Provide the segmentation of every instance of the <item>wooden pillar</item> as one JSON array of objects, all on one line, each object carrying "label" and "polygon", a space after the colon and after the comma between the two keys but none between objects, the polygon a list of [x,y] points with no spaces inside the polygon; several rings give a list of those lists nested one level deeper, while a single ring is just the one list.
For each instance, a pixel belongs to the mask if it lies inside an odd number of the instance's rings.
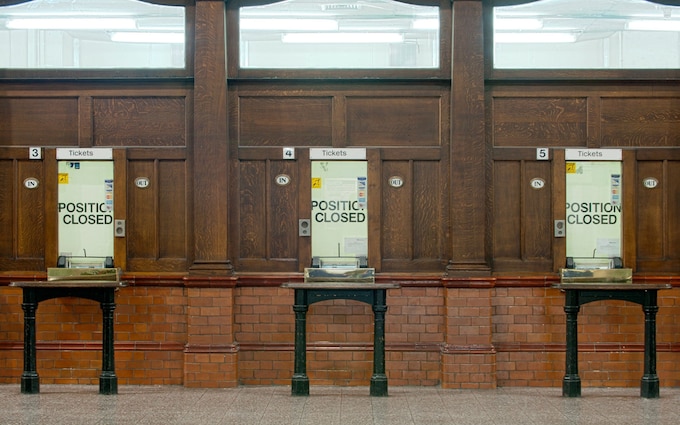
[{"label": "wooden pillar", "polygon": [[190,270],[193,274],[231,274],[232,266],[228,257],[227,232],[229,172],[228,149],[226,61],[225,18],[225,3],[221,0],[197,0],[195,8],[194,95],[194,139],[191,151],[193,168],[193,212],[194,234],[194,260]]},{"label": "wooden pillar", "polygon": [[484,55],[482,29],[482,2],[477,0],[454,2],[453,44],[451,125],[452,129],[451,146],[451,217],[452,253],[447,270],[450,276],[467,276],[471,274],[489,275],[490,269],[486,261],[485,236],[487,231],[486,208],[486,162],[485,125]]}]

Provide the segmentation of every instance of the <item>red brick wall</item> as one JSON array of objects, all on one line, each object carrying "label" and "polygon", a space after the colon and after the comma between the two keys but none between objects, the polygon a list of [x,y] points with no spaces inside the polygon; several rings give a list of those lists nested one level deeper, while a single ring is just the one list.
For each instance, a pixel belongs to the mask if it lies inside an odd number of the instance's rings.
[{"label": "red brick wall", "polygon": [[[551,287],[549,278],[433,279],[413,281],[400,277],[401,288],[388,291],[386,322],[386,370],[390,385],[441,385],[446,388],[492,388],[496,386],[527,386],[560,387],[565,367],[565,320],[563,294]],[[293,291],[279,287],[279,282],[267,279],[229,277],[214,279],[176,277],[159,281],[136,279],[116,294],[115,327],[115,363],[119,384],[180,385],[195,387],[229,387],[237,385],[290,385],[294,358],[294,334]],[[307,315],[307,369],[311,385],[368,385],[372,374],[373,316],[370,306],[356,301],[336,300],[312,304]],[[579,314],[579,369],[583,387],[609,386],[638,387],[642,373],[644,318],[640,305],[622,301],[599,301],[583,305]],[[37,368],[42,383],[97,384],[101,366],[101,309],[94,301],[70,298],[42,301],[37,311]],[[0,383],[19,383],[23,365],[23,318],[21,289],[0,285]],[[660,309],[657,318],[657,370],[662,386],[680,386],[680,288],[659,292]]]}]

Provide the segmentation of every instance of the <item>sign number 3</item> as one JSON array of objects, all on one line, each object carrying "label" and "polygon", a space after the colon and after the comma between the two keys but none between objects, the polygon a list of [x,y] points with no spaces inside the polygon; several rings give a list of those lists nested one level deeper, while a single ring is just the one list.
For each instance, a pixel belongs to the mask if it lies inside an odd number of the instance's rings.
[{"label": "sign number 3", "polygon": [[42,159],[42,148],[38,147],[30,147],[29,150],[29,159],[34,160],[38,160]]}]

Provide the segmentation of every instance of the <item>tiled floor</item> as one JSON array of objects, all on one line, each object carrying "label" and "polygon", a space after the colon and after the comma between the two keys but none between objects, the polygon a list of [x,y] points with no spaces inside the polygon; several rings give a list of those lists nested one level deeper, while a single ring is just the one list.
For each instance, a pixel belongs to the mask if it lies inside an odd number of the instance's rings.
[{"label": "tiled floor", "polygon": [[549,425],[572,424],[610,424],[623,425],[662,424],[675,425],[680,423],[680,388],[662,388],[660,399],[644,399],[639,397],[639,389],[603,389],[583,388],[581,398],[563,398],[560,388],[501,388],[494,390],[449,390],[433,387],[391,387],[389,397],[369,397],[367,387],[311,387],[309,397],[294,397],[290,395],[290,387],[242,387],[230,389],[190,389],[181,387],[121,386],[117,395],[99,395],[97,386],[42,385],[40,395],[21,394],[19,385],[0,385],[0,425],[27,424],[35,425],[60,424],[92,425],[103,424],[148,424],[171,425],[233,424],[237,425],[304,424],[315,425],[418,424],[427,425],[450,424],[544,424]]}]

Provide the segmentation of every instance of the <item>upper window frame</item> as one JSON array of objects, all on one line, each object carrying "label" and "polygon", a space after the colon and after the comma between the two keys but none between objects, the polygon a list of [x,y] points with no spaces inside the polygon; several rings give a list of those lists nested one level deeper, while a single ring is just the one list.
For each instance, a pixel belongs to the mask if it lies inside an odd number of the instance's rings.
[{"label": "upper window frame", "polygon": [[[494,69],[494,48],[493,7],[512,6],[533,3],[541,0],[483,0],[483,25],[485,69],[485,80],[496,81],[534,81],[538,80],[549,81],[566,81],[577,80],[581,81],[624,80],[657,81],[680,80],[680,69],[508,69]],[[645,0],[649,2],[663,5],[680,6],[680,0]]]},{"label": "upper window frame", "polygon": [[[187,79],[192,77],[194,72],[194,38],[195,4],[197,0],[137,0],[145,3],[168,6],[183,6],[185,10],[185,63],[184,68],[105,68],[99,69],[94,68],[80,69],[61,69],[57,68],[49,69],[28,69],[0,68],[0,80],[58,80],[89,79],[93,80],[106,79]],[[0,0],[0,7],[27,3],[32,0]]]},{"label": "upper window frame", "polygon": [[438,6],[440,23],[439,58],[439,64],[438,68],[406,69],[322,69],[278,68],[264,69],[240,68],[239,11],[241,7],[266,5],[280,2],[282,0],[235,0],[227,2],[227,75],[229,79],[284,79],[288,80],[303,79],[329,79],[333,80],[350,79],[377,79],[402,80],[423,79],[446,80],[451,79],[452,37],[452,0],[398,0],[403,3],[425,6]]}]

